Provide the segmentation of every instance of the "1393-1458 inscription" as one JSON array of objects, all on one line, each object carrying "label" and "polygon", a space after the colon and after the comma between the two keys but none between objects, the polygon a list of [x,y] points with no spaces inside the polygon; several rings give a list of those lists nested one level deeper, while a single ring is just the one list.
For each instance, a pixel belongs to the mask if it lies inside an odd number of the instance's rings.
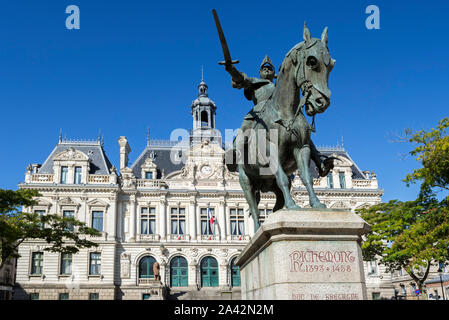
[{"label": "1393-1458 inscription", "polygon": [[354,251],[335,251],[331,250],[321,251],[315,251],[311,250],[301,251],[295,250],[290,255],[291,266],[290,271],[293,272],[350,272],[354,269],[350,267],[355,261]]}]

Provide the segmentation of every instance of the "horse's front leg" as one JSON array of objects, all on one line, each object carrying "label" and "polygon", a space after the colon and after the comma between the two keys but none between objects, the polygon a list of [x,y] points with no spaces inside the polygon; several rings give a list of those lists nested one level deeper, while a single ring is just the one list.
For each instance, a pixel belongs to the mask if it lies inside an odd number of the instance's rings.
[{"label": "horse's front leg", "polygon": [[295,148],[294,153],[295,159],[298,167],[299,175],[309,195],[309,201],[312,208],[327,208],[324,204],[320,202],[315,193],[313,189],[313,180],[310,173],[309,167],[311,152],[309,145],[305,144],[302,148]]},{"label": "horse's front leg", "polygon": [[253,183],[244,170],[243,165],[238,165],[239,177],[240,184],[244,193],[244,194],[249,206],[249,212],[253,219],[255,232],[260,228],[259,218],[258,201],[256,190]]},{"label": "horse's front leg", "polygon": [[290,190],[291,183],[288,176],[287,176],[282,167],[280,163],[280,160],[278,160],[277,170],[275,172],[276,183],[278,187],[284,198],[286,208],[289,209],[300,209],[300,208],[294,201],[291,195]]}]

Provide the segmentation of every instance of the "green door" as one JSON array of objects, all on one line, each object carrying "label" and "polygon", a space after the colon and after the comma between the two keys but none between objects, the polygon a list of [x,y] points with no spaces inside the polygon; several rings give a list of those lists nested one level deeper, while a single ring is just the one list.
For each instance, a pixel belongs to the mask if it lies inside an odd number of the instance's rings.
[{"label": "green door", "polygon": [[181,287],[188,286],[188,267],[187,260],[183,257],[178,256],[180,257],[174,257],[171,262],[170,266],[171,280],[170,286],[173,287]]},{"label": "green door", "polygon": [[139,265],[139,278],[145,279],[148,278],[154,278],[153,265],[156,261],[154,257],[150,256],[146,256],[141,259]]},{"label": "green door", "polygon": [[239,287],[241,282],[240,279],[240,272],[239,267],[235,265],[235,262],[236,258],[233,258],[231,262],[231,285],[234,287]]},{"label": "green door", "polygon": [[201,286],[204,287],[217,287],[219,282],[218,271],[218,264],[216,259],[212,257],[206,257],[202,260],[201,265]]}]

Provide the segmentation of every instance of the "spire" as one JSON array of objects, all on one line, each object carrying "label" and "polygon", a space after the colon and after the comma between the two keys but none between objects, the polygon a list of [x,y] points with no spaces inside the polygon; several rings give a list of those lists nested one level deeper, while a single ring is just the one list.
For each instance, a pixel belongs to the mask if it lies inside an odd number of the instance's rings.
[{"label": "spire", "polygon": [[204,96],[202,97],[208,97],[208,92],[207,94],[208,87],[204,80],[204,70],[202,65],[201,72],[201,81],[198,87],[199,91],[198,97]]}]

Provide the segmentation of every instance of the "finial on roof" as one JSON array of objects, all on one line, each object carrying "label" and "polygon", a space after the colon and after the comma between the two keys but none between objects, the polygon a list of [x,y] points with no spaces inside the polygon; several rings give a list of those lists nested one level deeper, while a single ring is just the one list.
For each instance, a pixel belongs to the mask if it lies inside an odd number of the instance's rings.
[{"label": "finial on roof", "polygon": [[62,141],[62,128],[60,128],[59,139],[59,143],[63,142]]},{"label": "finial on roof", "polygon": [[150,130],[148,126],[147,128],[147,147],[149,147],[150,143]]},{"label": "finial on roof", "polygon": [[344,150],[344,144],[343,135],[341,138],[341,145]]},{"label": "finial on roof", "polygon": [[203,64],[201,68],[202,73],[201,80],[204,81],[204,73]]}]

